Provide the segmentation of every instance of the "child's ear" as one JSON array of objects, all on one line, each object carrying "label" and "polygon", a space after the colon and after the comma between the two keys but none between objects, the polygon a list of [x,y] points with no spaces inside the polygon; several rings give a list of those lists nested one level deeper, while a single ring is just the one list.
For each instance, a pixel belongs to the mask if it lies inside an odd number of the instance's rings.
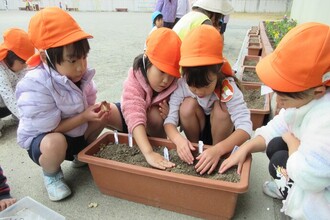
[{"label": "child's ear", "polygon": [[39,52],[40,54],[41,60],[43,63],[47,63],[47,58],[44,50],[40,50]]},{"label": "child's ear", "polygon": [[326,88],[328,88],[324,85],[320,86],[314,88],[314,93],[315,99],[319,99],[320,98],[326,93]]}]

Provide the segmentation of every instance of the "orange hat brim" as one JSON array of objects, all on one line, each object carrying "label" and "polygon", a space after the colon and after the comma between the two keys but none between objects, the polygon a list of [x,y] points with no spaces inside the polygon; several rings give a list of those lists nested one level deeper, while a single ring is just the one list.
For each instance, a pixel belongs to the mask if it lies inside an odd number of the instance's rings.
[{"label": "orange hat brim", "polygon": [[256,66],[256,71],[259,78],[264,84],[268,86],[274,90],[282,92],[296,92],[303,91],[309,88],[298,85],[295,84],[290,81],[285,79],[285,76],[282,76],[280,72],[276,70],[276,65],[274,65],[274,53],[273,53],[269,55],[260,60]]},{"label": "orange hat brim", "polygon": [[2,60],[7,56],[8,50],[3,43],[2,45],[1,43],[0,48],[0,62]]}]

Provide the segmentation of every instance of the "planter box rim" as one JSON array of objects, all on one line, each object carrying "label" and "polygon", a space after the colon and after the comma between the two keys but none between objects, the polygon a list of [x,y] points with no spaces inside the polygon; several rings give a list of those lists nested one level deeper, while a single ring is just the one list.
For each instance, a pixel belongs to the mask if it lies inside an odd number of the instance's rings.
[{"label": "planter box rim", "polygon": [[[142,173],[146,176],[166,180],[170,177],[175,181],[181,183],[188,183],[193,185],[217,189],[221,186],[225,191],[239,193],[243,193],[248,190],[249,180],[249,171],[251,167],[251,156],[247,157],[247,158],[243,165],[241,174],[240,182],[236,183],[225,181],[219,180],[215,180],[202,177],[198,177],[184,174],[176,173],[160,170],[155,168],[151,168],[128,164],[107,159],[101,158],[91,155],[91,148],[99,143],[97,141],[109,135],[113,135],[113,131],[108,131],[103,134],[96,140],[84,149],[78,154],[78,159],[83,162],[97,164],[98,166],[109,167],[113,169],[136,174]],[[160,138],[150,137],[149,139],[152,141],[156,141],[165,142],[169,144],[174,144],[170,141],[165,139]],[[117,133],[121,135],[128,138],[128,135],[123,133]],[[192,144],[196,147],[197,147],[197,144]],[[205,145],[206,148],[211,146]],[[97,161],[94,159],[97,158]]]}]

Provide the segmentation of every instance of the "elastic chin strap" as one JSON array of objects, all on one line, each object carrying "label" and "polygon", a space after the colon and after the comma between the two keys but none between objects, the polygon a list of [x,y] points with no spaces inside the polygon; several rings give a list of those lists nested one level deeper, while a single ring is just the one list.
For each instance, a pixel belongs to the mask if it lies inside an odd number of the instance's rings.
[{"label": "elastic chin strap", "polygon": [[46,56],[48,60],[52,66],[53,69],[56,70],[55,67],[55,66],[51,61],[48,54],[47,50],[44,50]]},{"label": "elastic chin strap", "polygon": [[143,63],[143,67],[145,71],[146,72],[147,72],[146,69],[145,61],[146,55],[144,54],[142,59]]}]

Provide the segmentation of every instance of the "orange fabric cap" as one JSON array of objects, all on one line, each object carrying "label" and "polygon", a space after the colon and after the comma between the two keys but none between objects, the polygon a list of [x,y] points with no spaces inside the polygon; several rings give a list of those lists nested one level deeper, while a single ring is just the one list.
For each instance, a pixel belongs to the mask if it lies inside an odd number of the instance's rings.
[{"label": "orange fabric cap", "polygon": [[28,34],[23,30],[16,28],[12,28],[7,30],[6,30],[3,35],[4,41],[0,46],[0,60],[2,60],[6,57],[9,50],[13,51],[16,55],[25,61],[29,59],[34,53],[35,49],[28,37]]},{"label": "orange fabric cap", "polygon": [[262,59],[256,66],[256,71],[260,79],[268,86],[275,90],[283,92],[300,92],[317,86],[324,85],[330,86],[330,26],[324,24],[313,22],[309,22],[297,26],[288,32],[281,41],[274,52]]},{"label": "orange fabric cap", "polygon": [[92,36],[86,33],[82,30],[74,19],[68,13],[61,9],[57,7],[48,7],[37,12],[30,20],[28,33],[31,40],[34,45],[37,49],[45,49],[68,45],[79,40],[87,38],[92,38]]},{"label": "orange fabric cap", "polygon": [[181,56],[180,65],[183,67],[191,67],[212,65],[224,63],[221,70],[225,74],[231,76],[234,74],[230,65],[223,55],[222,53],[223,49],[223,40],[218,30],[212,26],[204,24],[190,31],[184,39],[182,43],[181,50]]},{"label": "orange fabric cap", "polygon": [[180,68],[179,64],[180,58],[180,51],[181,41],[177,34],[171,29],[162,27],[157,29],[151,33],[148,37],[146,41],[146,46],[147,46],[145,54],[147,55],[153,65],[154,65],[159,69],[164,72],[175,77],[180,77]]}]

